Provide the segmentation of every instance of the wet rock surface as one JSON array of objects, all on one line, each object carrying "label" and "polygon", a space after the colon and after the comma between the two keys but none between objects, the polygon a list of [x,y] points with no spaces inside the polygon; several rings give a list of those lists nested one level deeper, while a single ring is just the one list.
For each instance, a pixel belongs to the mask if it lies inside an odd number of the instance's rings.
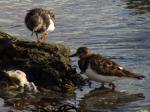
[{"label": "wet rock surface", "polygon": [[[66,102],[74,92],[77,86],[79,86],[85,82],[76,71],[76,69],[71,67],[69,55],[70,55],[70,49],[67,45],[60,44],[50,43],[52,44],[44,43],[38,43],[20,40],[4,32],[0,32],[0,86],[1,90],[0,91],[0,97],[5,100],[5,105],[10,107],[10,111],[23,111],[47,112],[51,111],[56,112],[60,112],[58,111],[65,112],[71,109],[77,110],[75,106],[71,104]],[[39,91],[35,93],[27,91],[23,88],[18,88],[16,85],[19,80],[7,77],[4,71],[8,70],[20,70],[26,74],[29,82],[34,82],[38,90]]]},{"label": "wet rock surface", "polygon": [[50,85],[56,85],[62,87],[66,84],[73,84],[77,85],[78,81],[82,78],[76,73],[76,69],[71,67],[70,64],[70,59],[69,57],[70,53],[70,49],[69,47],[62,44],[57,44],[39,43],[26,41],[18,40],[17,38],[3,32],[0,32],[0,69],[1,71],[11,69],[18,69],[24,71],[27,75],[28,80],[33,82],[41,86],[41,85],[45,86]]},{"label": "wet rock surface", "polygon": [[[4,106],[10,106],[10,112],[32,111],[33,112],[70,112],[71,109],[74,112],[96,112],[98,111],[103,112],[107,109],[110,109],[126,103],[139,100],[144,98],[143,94],[129,94],[125,92],[121,92],[117,91],[112,92],[111,89],[106,88],[102,89],[96,89],[90,92],[86,95],[84,97],[79,104],[79,108],[76,108],[76,106],[67,102],[77,96],[78,94],[75,95],[75,91],[77,86],[85,85],[85,82],[78,73],[77,75],[76,69],[71,67],[69,55],[70,55],[70,47],[60,44],[36,43],[27,41],[19,40],[15,37],[3,32],[0,32],[0,91],[0,97],[4,99]],[[4,70],[8,70],[10,69],[17,69],[21,70],[25,72],[29,81],[34,82],[37,86],[38,92],[36,93],[22,91],[22,88],[17,88],[8,77],[5,77]],[[84,86],[82,89],[84,93]]]}]

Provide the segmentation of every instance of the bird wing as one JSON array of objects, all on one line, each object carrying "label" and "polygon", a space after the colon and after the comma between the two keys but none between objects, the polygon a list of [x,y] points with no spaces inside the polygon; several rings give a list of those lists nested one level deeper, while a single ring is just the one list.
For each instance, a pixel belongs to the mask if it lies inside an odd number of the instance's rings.
[{"label": "bird wing", "polygon": [[25,18],[25,23],[28,29],[30,29],[33,33],[36,32],[41,33],[47,30],[48,27],[50,23],[48,14],[50,13],[46,10],[40,9],[32,9],[34,10],[29,10]]},{"label": "bird wing", "polygon": [[27,15],[25,19],[25,23],[26,25],[31,31],[36,32],[42,27],[43,22],[40,16],[38,15],[30,15],[32,16],[28,15]]},{"label": "bird wing", "polygon": [[128,70],[127,70],[120,65],[111,60],[100,55],[94,54],[90,56],[86,59],[88,59],[92,69],[102,75],[109,76],[125,77],[131,77],[140,79],[145,77],[143,75],[131,72]]},{"label": "bird wing", "polygon": [[50,24],[50,20],[48,19],[50,19],[48,15],[48,13],[42,13],[41,16],[43,20],[43,26],[42,26],[45,31],[47,30]]}]

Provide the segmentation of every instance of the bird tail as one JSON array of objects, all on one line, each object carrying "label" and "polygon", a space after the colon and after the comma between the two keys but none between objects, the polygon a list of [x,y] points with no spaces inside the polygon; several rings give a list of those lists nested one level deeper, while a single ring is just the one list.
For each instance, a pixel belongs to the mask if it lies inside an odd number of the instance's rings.
[{"label": "bird tail", "polygon": [[141,80],[144,78],[145,78],[145,76],[141,74],[132,72],[124,69],[122,71],[125,75],[125,76],[138,79]]},{"label": "bird tail", "polygon": [[142,75],[135,77],[136,78],[141,80],[142,79],[146,77]]}]

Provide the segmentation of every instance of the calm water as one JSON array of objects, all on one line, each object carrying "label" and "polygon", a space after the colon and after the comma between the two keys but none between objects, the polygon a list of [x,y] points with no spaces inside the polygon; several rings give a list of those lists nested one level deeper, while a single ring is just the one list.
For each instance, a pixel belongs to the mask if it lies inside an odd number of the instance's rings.
[{"label": "calm water", "polygon": [[143,74],[147,77],[144,81],[130,80],[117,81],[117,90],[125,90],[131,93],[144,93],[146,99],[126,104],[111,110],[111,111],[116,112],[135,112],[141,108],[146,107],[150,110],[150,73],[150,3],[141,3],[141,0],[134,0],[131,2],[127,0],[6,0],[0,0],[0,30],[4,31],[17,36],[22,39],[29,40],[35,40],[37,37],[31,37],[31,33],[26,28],[24,24],[24,17],[26,13],[26,10],[36,7],[52,8],[56,14],[57,21],[56,25],[56,29],[53,33],[49,34],[49,42],[53,42],[64,41],[64,43],[70,46],[74,50],[80,46],[85,46],[89,47],[96,53],[100,53],[104,55],[109,56],[114,60],[119,63],[123,65],[127,68],[132,70]]}]

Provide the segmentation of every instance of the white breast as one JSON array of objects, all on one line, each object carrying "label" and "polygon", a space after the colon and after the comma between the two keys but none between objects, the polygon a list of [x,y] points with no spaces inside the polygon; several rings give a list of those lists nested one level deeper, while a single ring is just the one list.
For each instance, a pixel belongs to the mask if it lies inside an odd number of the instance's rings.
[{"label": "white breast", "polygon": [[106,76],[99,74],[92,70],[90,65],[89,65],[85,73],[85,76],[86,74],[88,78],[95,81],[100,82],[105,82],[110,83],[118,79],[119,79],[119,77],[113,76]]},{"label": "white breast", "polygon": [[55,30],[55,26],[53,21],[50,19],[50,24],[47,30],[48,31],[52,32],[53,31]]}]

